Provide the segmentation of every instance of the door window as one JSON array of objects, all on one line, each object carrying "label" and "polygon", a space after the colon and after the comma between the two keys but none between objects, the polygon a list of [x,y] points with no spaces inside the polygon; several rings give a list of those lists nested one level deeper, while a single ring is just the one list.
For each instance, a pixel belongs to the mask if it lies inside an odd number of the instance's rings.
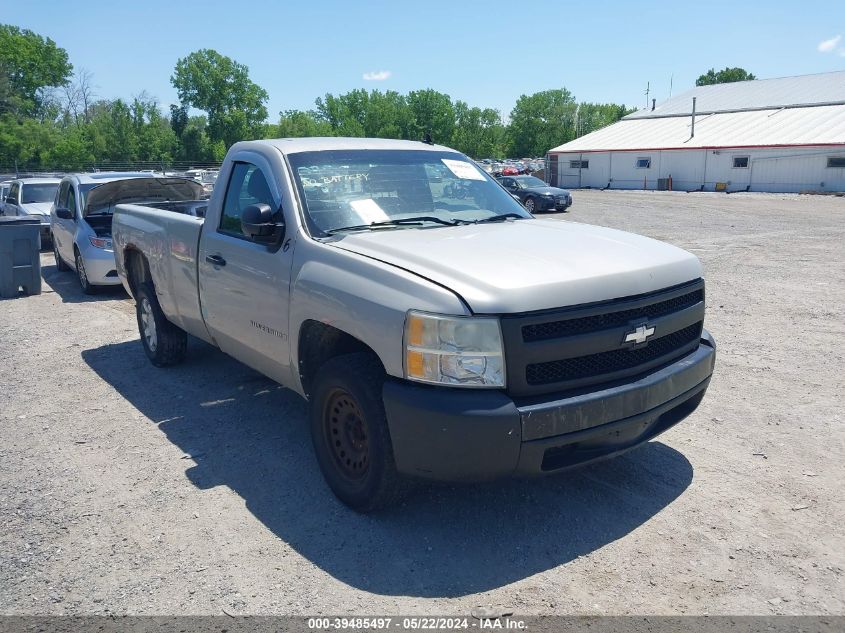
[{"label": "door window", "polygon": [[66,202],[68,187],[69,189],[70,183],[68,182],[62,182],[57,194],[56,203],[57,207],[67,206]]},{"label": "door window", "polygon": [[237,162],[234,166],[228,185],[219,227],[219,232],[242,237],[241,216],[244,209],[251,205],[262,203],[267,204],[275,210],[276,206],[266,179],[261,170],[253,164],[244,162]]},{"label": "door window", "polygon": [[74,189],[71,185],[68,190],[67,197],[67,201],[66,205],[75,218],[77,209],[76,199]]}]

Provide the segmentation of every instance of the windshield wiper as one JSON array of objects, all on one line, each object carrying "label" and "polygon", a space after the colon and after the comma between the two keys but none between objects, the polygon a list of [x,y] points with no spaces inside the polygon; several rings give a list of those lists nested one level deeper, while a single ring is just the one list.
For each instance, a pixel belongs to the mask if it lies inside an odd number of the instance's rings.
[{"label": "windshield wiper", "polygon": [[475,224],[482,223],[501,222],[505,221],[509,219],[526,219],[525,216],[516,213],[510,212],[504,214],[496,215],[486,218],[481,219],[474,221]]},{"label": "windshield wiper", "polygon": [[344,231],[367,230],[374,228],[392,226],[421,226],[424,222],[429,222],[447,226],[455,226],[470,223],[462,220],[446,220],[433,216],[413,216],[415,217],[400,218],[391,220],[375,222],[368,224],[355,225],[330,229],[324,232],[329,235]]}]

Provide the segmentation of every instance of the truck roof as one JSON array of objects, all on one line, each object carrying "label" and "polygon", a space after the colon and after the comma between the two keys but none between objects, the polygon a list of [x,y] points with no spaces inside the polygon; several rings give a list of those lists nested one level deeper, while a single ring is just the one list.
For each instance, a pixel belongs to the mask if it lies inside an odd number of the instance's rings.
[{"label": "truck roof", "polygon": [[271,139],[239,142],[234,147],[238,149],[246,149],[259,146],[271,146],[275,147],[285,154],[314,151],[345,150],[401,150],[434,151],[457,151],[441,145],[431,145],[418,141],[371,138],[325,137],[307,137],[305,138],[291,138]]}]

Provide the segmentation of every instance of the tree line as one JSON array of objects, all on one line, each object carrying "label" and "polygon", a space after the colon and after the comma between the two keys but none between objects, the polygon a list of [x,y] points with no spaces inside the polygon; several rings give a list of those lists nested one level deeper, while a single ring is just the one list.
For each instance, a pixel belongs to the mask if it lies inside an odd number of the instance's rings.
[{"label": "tree line", "polygon": [[92,74],[84,69],[74,70],[66,51],[49,38],[11,25],[0,25],[0,168],[79,170],[95,165],[143,163],[159,164],[219,162],[233,143],[249,139],[310,136],[360,136],[420,140],[427,136],[476,158],[542,157],[549,149],[614,122],[632,111],[623,105],[578,102],[565,87],[520,96],[506,121],[499,110],[471,105],[429,88],[404,93],[358,89],[339,95],[327,94],[315,100],[314,109],[281,111],[277,123],[268,122],[267,91],[250,80],[248,67],[210,49],[198,50],[177,61],[170,79],[180,100],[164,111],[156,98],[143,91],[130,100],[103,98],[97,95]]}]

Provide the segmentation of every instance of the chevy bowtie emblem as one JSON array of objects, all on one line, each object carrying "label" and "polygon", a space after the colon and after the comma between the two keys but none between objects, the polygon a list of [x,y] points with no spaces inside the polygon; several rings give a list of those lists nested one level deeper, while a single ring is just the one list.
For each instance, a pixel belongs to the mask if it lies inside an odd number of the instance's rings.
[{"label": "chevy bowtie emblem", "polygon": [[626,334],[624,341],[626,343],[642,344],[646,342],[648,338],[652,336],[655,332],[655,327],[648,327],[647,324],[641,324],[633,331]]}]

